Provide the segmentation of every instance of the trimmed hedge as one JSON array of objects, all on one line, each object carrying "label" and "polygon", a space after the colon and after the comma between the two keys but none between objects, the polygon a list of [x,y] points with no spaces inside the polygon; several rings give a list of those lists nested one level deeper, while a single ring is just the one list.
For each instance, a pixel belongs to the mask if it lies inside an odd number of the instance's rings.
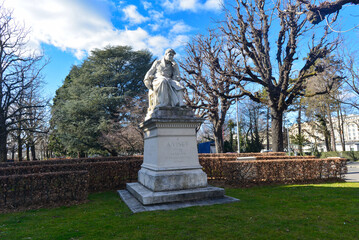
[{"label": "trimmed hedge", "polygon": [[207,178],[210,180],[214,180],[214,179],[218,180],[222,180],[226,178],[225,177],[223,170],[223,162],[227,161],[231,161],[235,159],[231,158],[219,157],[210,157],[204,158],[206,157],[200,157],[199,160],[200,165],[202,166],[203,170],[207,175]]},{"label": "trimmed hedge", "polygon": [[209,156],[205,157],[199,157],[200,162],[201,161],[204,160],[213,160],[232,161],[243,160],[247,161],[260,160],[294,160],[317,159],[316,157],[312,156],[297,156],[299,157],[293,156],[256,156],[255,159],[251,160],[253,159],[246,160],[248,159],[238,159],[241,157],[231,156]]},{"label": "trimmed hedge", "polygon": [[330,152],[321,152],[320,154],[320,158],[337,157],[341,157],[349,159],[347,160],[355,161],[359,161],[359,151],[348,151],[336,152],[332,151]]},{"label": "trimmed hedge", "polygon": [[119,161],[110,161],[100,162],[92,161],[86,162],[84,161],[80,162],[72,161],[67,164],[44,164],[52,161],[42,161],[40,165],[28,166],[17,166],[0,168],[0,176],[19,175],[56,172],[69,171],[88,171],[89,175],[89,185],[88,190],[91,192],[95,192],[118,189],[123,188],[127,182],[132,182],[137,180],[137,175],[143,160],[123,160]]},{"label": "trimmed hedge", "polygon": [[249,157],[266,156],[286,156],[286,153],[284,152],[274,152],[260,153],[256,152],[258,153],[201,153],[197,155],[200,157],[211,157],[215,156],[219,157],[231,157],[229,156],[238,157]]},{"label": "trimmed hedge", "polygon": [[[65,205],[68,203],[85,201],[88,193],[125,188],[125,183],[137,181],[137,175],[143,161],[143,156],[127,156],[125,157],[91,158],[71,159],[59,159],[55,160],[11,163],[0,164],[0,208],[4,211],[11,209],[32,208],[39,206]],[[246,186],[253,184],[286,183],[304,183],[332,181],[341,181],[347,171],[346,164],[346,159],[337,158],[329,159],[318,159],[311,157],[291,157],[281,153],[261,153],[246,155],[230,154],[199,154],[199,161],[209,180],[220,180],[232,185]],[[255,156],[258,160],[237,160],[237,156]]]},{"label": "trimmed hedge", "polygon": [[346,164],[347,160],[345,159],[338,158],[336,159],[307,159],[295,160],[291,159],[273,160],[232,161],[219,161],[216,163],[212,162],[204,166],[208,175],[209,179],[221,180],[225,180],[226,183],[237,185],[260,184],[277,183],[302,183],[323,182],[336,180],[342,181],[347,170]]},{"label": "trimmed hedge", "polygon": [[143,155],[135,155],[133,156],[129,156],[109,157],[85,158],[67,159],[56,159],[41,161],[31,161],[11,162],[6,162],[0,163],[0,168],[8,167],[25,166],[45,165],[56,164],[71,164],[80,163],[97,162],[118,161],[139,160],[143,160]]},{"label": "trimmed hedge", "polygon": [[130,161],[123,161],[105,162],[101,162],[84,164],[89,173],[90,178],[89,192],[96,192],[108,190],[117,190],[125,187],[126,183],[131,182],[137,181],[137,175],[143,161],[141,160],[134,160]]},{"label": "trimmed hedge", "polygon": [[41,173],[20,175],[0,176],[0,212],[4,212],[22,209],[29,209],[46,206],[50,207],[53,206],[64,205],[78,203],[86,201],[88,194],[88,182],[89,176],[87,171],[74,171],[70,172]]}]

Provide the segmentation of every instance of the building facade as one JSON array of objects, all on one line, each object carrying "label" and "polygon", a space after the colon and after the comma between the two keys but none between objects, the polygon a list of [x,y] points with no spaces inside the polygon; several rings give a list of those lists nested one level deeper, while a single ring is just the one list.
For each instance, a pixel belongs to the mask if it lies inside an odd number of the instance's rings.
[{"label": "building facade", "polygon": [[[302,135],[306,141],[302,149],[306,152],[312,152],[315,148],[321,152],[328,151],[328,144],[332,150],[339,151],[359,151],[359,115],[349,115],[343,117],[343,123],[337,118],[332,118],[332,127],[328,122],[327,125],[328,135],[330,136],[327,140],[327,145],[326,142],[326,138],[324,133],[323,126],[318,122],[305,122],[301,124]],[[296,136],[298,133],[298,124],[293,124],[289,129],[289,136]],[[298,151],[299,146],[291,143],[290,145],[293,151]]]}]

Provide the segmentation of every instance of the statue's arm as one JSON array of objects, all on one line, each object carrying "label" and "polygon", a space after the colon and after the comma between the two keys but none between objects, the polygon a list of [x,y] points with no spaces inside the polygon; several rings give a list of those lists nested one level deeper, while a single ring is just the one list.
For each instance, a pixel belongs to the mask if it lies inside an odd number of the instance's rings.
[{"label": "statue's arm", "polygon": [[175,62],[173,62],[173,80],[180,81],[181,77],[180,79],[180,73],[178,64]]},{"label": "statue's arm", "polygon": [[152,90],[152,81],[154,78],[158,62],[159,61],[155,61],[152,65],[151,67],[146,74],[144,79],[144,83],[148,89]]}]

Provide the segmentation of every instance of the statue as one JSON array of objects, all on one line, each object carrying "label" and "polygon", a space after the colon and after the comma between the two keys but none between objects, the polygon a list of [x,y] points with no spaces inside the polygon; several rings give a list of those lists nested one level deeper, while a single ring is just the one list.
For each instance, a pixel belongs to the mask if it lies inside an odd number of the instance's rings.
[{"label": "statue", "polygon": [[183,100],[183,96],[184,86],[180,82],[180,77],[179,68],[177,64],[174,60],[175,51],[172,49],[166,49],[164,57],[160,60],[156,60],[150,69],[146,74],[144,79],[144,83],[149,90],[149,105],[148,112],[152,112],[155,108],[167,106],[171,107],[180,106],[180,107],[184,106]]}]

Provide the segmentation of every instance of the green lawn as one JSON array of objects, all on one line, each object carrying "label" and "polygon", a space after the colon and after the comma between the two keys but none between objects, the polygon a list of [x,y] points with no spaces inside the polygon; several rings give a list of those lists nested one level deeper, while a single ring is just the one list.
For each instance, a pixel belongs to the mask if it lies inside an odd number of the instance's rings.
[{"label": "green lawn", "polygon": [[257,187],[245,189],[226,189],[226,194],[240,199],[242,201],[230,204],[188,208],[171,211],[148,212],[133,214],[114,192],[91,194],[88,203],[76,206],[51,209],[45,209],[0,215],[0,239],[52,239],[186,239],[307,239],[359,239],[359,183],[337,183],[333,184],[295,185]]}]

